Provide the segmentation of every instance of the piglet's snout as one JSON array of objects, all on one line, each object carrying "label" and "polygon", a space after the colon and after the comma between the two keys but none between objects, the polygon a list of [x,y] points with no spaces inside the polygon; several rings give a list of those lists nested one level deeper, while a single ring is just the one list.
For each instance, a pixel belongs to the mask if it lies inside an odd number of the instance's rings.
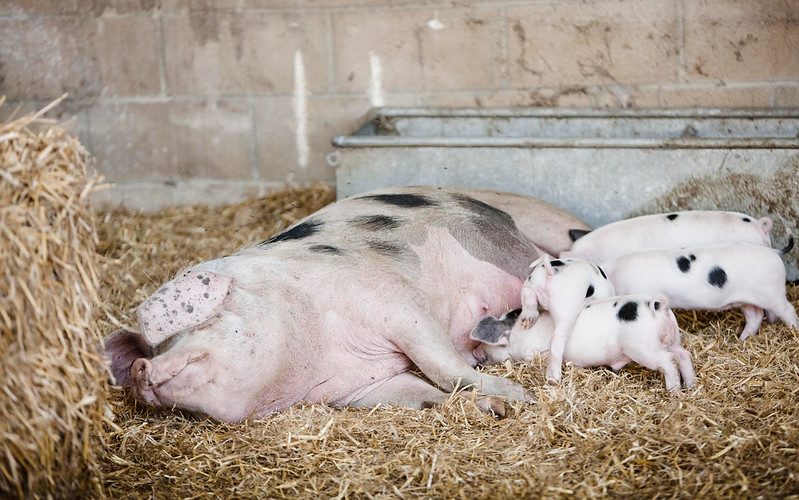
[{"label": "piglet's snout", "polygon": [[153,404],[159,404],[159,401],[154,391],[153,381],[152,383],[153,368],[152,364],[147,358],[138,358],[131,366],[131,378],[137,394],[141,398],[148,403]]}]

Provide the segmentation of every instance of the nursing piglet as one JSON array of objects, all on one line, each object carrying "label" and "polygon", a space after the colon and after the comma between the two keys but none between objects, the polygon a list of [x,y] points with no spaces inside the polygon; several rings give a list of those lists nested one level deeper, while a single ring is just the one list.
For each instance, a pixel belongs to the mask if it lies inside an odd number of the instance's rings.
[{"label": "nursing piglet", "polygon": [[601,227],[587,233],[579,230],[573,230],[569,232],[575,242],[569,251],[560,253],[560,257],[579,257],[602,264],[625,254],[647,249],[680,247],[732,242],[746,242],[771,247],[770,234],[773,224],[769,217],[757,219],[743,213],[716,211],[688,211],[665,214],[647,215],[619,221]]},{"label": "nursing piglet", "polygon": [[[569,338],[566,342],[563,359],[581,367],[596,366],[609,366],[616,372],[632,360],[650,370],[658,370],[664,374],[666,389],[675,392],[679,390],[681,377],[684,387],[692,387],[696,380],[690,354],[681,345],[680,331],[675,317],[664,297],[653,298],[641,295],[625,295],[594,301],[585,305],[579,313]],[[499,319],[486,318],[477,325],[470,334],[471,338],[483,342],[472,353],[483,364],[499,363],[507,359],[530,361],[534,354],[546,352],[550,346],[555,328],[555,320],[545,311],[530,329],[524,329],[518,321],[512,328],[507,328],[507,316]]]},{"label": "nursing piglet", "polygon": [[618,258],[603,265],[619,293],[663,294],[668,297],[672,307],[679,309],[721,310],[740,307],[746,319],[746,325],[739,338],[743,340],[758,330],[763,318],[764,308],[771,312],[788,325],[797,328],[797,313],[787,299],[785,286],[786,272],[778,252],[760,245],[748,243],[729,243],[714,245],[689,247],[681,249],[665,249],[636,252]]},{"label": "nursing piglet", "polygon": [[613,286],[604,273],[598,266],[581,259],[554,259],[545,254],[532,264],[533,270],[523,284],[521,293],[522,307],[520,322],[523,327],[529,328],[538,317],[538,307],[551,313],[554,324],[547,375],[548,383],[558,383],[561,378],[561,367],[564,349],[575,320],[586,300],[609,297],[615,294]]}]

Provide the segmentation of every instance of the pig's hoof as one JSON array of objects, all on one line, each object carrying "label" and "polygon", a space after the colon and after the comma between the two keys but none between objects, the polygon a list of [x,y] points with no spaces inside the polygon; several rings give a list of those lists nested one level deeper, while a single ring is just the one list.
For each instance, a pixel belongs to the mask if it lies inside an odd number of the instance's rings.
[{"label": "pig's hoof", "polygon": [[560,381],[559,380],[552,377],[547,377],[547,385],[555,387],[559,385]]},{"label": "pig's hoof", "polygon": [[528,403],[536,403],[537,401],[537,397],[536,393],[532,390],[525,390],[524,397],[525,402]]},{"label": "pig's hoof", "polygon": [[508,407],[504,400],[498,397],[490,396],[483,396],[475,399],[475,403],[482,412],[493,416],[499,419],[505,418],[509,412]]}]

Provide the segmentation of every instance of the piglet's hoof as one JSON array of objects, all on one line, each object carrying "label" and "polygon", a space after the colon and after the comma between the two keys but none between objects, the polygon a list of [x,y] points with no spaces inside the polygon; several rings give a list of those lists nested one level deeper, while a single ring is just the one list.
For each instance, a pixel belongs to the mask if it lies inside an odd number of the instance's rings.
[{"label": "piglet's hoof", "polygon": [[546,384],[547,382],[547,385],[555,387],[559,385],[560,381],[555,379],[556,378],[547,377]]},{"label": "piglet's hoof", "polygon": [[475,398],[475,403],[482,412],[489,414],[499,419],[505,418],[509,412],[509,408],[503,399],[495,396],[483,396]]},{"label": "piglet's hoof", "polygon": [[525,316],[520,319],[520,323],[523,329],[528,329],[533,326],[534,322],[535,322],[534,318],[533,318],[529,316]]}]

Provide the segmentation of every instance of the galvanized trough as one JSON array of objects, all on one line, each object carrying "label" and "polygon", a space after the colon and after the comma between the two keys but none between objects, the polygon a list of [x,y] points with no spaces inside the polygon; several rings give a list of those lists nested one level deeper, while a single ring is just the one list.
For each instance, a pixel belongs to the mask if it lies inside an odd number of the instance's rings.
[{"label": "galvanized trough", "polygon": [[529,108],[495,109],[418,109],[384,108],[374,110],[366,123],[354,134],[332,139],[337,149],[327,157],[336,170],[337,193],[340,198],[381,187],[420,184],[479,187],[532,195],[567,209],[595,227],[645,211],[687,182],[720,179],[733,174],[748,174],[768,185],[779,183],[782,176],[799,174],[799,110],[735,110],[715,109],[661,110]]}]

